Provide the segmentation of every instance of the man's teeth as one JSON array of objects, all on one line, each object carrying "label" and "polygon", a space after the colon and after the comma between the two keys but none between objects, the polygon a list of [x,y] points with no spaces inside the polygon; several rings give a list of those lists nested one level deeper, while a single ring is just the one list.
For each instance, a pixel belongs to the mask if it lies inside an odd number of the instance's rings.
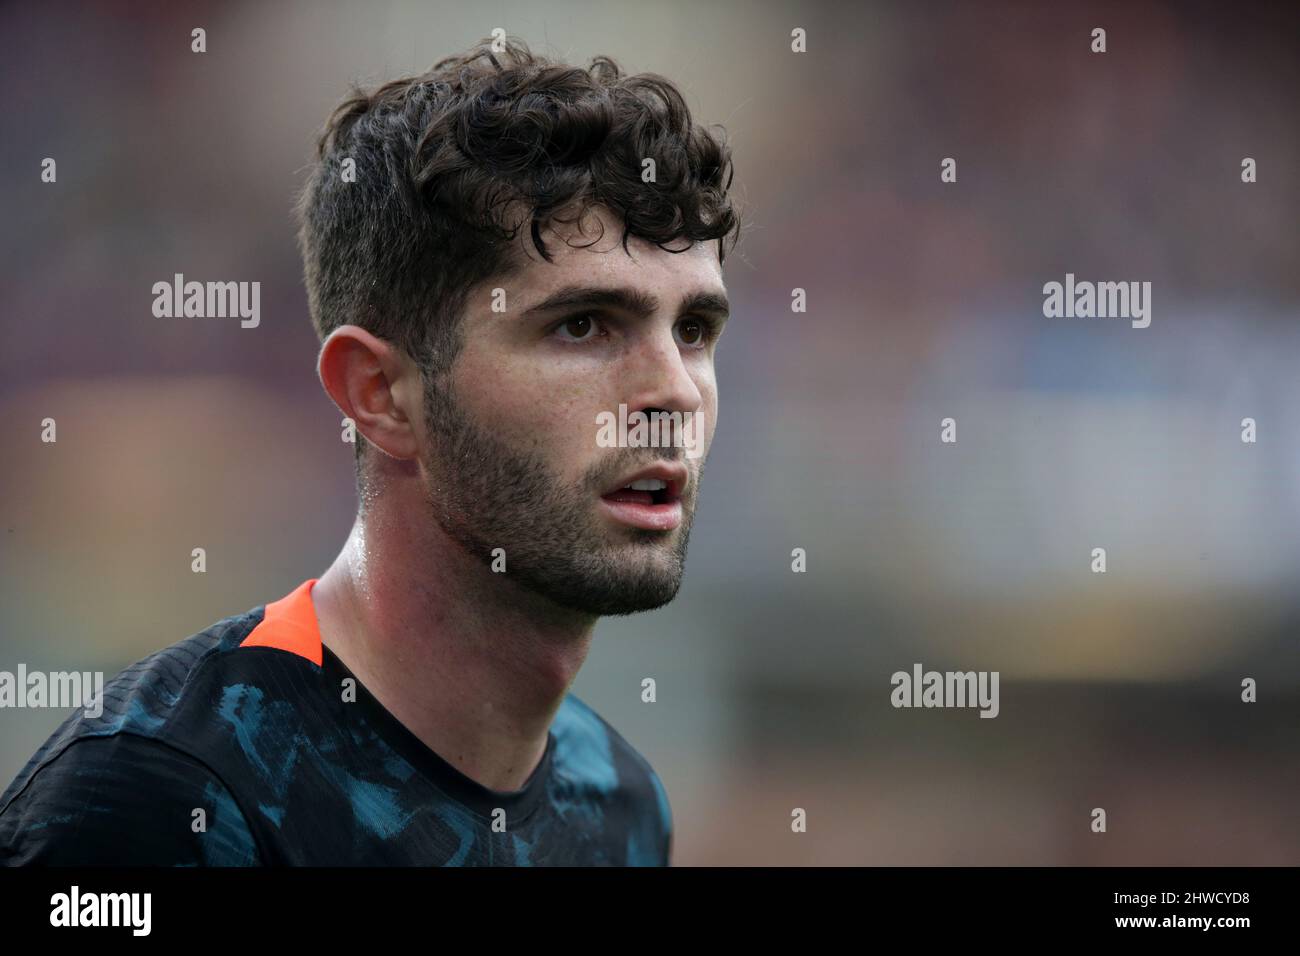
[{"label": "man's teeth", "polygon": [[667,482],[659,479],[641,479],[633,482],[624,488],[639,491],[659,491],[667,488]]}]

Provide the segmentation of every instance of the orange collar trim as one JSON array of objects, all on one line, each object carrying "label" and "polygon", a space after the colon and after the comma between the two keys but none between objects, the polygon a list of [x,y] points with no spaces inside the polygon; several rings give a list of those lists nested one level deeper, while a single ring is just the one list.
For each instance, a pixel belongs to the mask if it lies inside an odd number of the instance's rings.
[{"label": "orange collar trim", "polygon": [[263,618],[241,642],[240,647],[268,647],[299,655],[320,667],[322,663],[322,642],[318,623],[310,591],[318,579],[313,578],[304,582],[288,595],[276,601],[266,604]]}]

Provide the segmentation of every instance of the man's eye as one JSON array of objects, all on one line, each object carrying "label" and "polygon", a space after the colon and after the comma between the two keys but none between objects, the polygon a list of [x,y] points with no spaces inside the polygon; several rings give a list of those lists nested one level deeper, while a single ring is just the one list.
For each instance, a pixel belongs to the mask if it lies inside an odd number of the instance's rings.
[{"label": "man's eye", "polygon": [[590,314],[582,314],[571,317],[559,326],[557,330],[560,334],[560,337],[570,341],[584,341],[592,337],[598,325]]},{"label": "man's eye", "polygon": [[710,329],[705,322],[697,318],[689,317],[680,321],[677,326],[679,340],[685,345],[695,347],[705,345],[709,337]]}]

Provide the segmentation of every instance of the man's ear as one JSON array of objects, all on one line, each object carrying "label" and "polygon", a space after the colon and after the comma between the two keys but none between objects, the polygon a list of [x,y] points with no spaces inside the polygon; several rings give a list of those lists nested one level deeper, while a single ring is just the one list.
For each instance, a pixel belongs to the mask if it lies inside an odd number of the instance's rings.
[{"label": "man's ear", "polygon": [[392,457],[404,460],[418,457],[419,444],[414,422],[418,422],[423,389],[419,369],[401,350],[357,325],[343,325],[332,331],[321,346],[317,369],[323,388],[344,415],[352,419],[358,432],[369,442]]}]

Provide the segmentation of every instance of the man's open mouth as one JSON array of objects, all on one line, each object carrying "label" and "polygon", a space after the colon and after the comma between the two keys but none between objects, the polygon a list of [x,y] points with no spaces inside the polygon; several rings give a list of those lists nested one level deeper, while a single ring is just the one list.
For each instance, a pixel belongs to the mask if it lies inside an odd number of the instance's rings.
[{"label": "man's open mouth", "polygon": [[603,496],[606,500],[647,505],[659,505],[678,500],[680,496],[675,494],[669,482],[662,479],[651,478],[638,480]]},{"label": "man's open mouth", "polygon": [[602,495],[601,499],[609,516],[620,523],[646,530],[669,531],[678,527],[682,519],[681,499],[687,483],[688,473],[684,465],[661,463],[621,479],[620,485]]}]

